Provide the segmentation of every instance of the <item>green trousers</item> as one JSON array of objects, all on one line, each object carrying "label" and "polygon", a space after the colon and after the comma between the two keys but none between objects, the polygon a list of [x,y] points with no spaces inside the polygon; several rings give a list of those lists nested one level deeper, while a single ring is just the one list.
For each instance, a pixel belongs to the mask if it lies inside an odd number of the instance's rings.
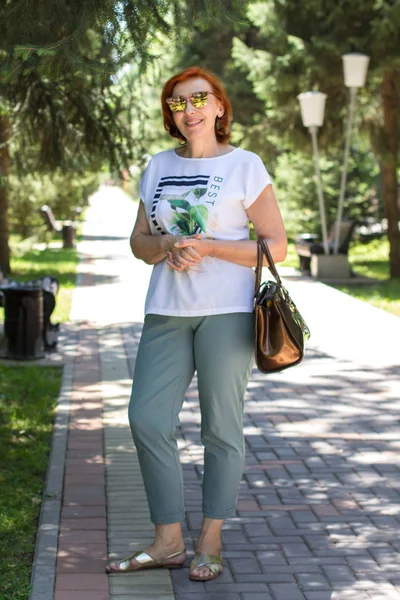
[{"label": "green trousers", "polygon": [[129,419],[134,442],[136,446],[152,520],[156,524],[169,524],[184,520],[184,503],[182,473],[175,434],[185,394],[196,369],[201,413],[201,439],[204,446],[203,515],[217,520],[235,515],[239,486],[244,467],[245,450],[242,420],[244,395],[253,361],[254,333],[254,318],[252,313],[234,313],[197,317],[173,317],[150,314],[146,316],[136,362],[129,411]]}]

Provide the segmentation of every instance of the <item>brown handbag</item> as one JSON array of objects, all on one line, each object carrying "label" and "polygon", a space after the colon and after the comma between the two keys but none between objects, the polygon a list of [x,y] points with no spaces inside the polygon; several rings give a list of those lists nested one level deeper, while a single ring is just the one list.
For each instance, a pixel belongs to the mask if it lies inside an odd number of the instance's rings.
[{"label": "brown handbag", "polygon": [[[259,237],[257,245],[258,250],[255,293],[255,358],[258,369],[264,373],[272,373],[280,371],[300,363],[304,356],[304,346],[310,335],[310,331],[291,298],[288,292],[284,287],[276,268],[266,241]],[[260,285],[263,255],[267,257],[268,267],[276,281],[266,281]]]}]

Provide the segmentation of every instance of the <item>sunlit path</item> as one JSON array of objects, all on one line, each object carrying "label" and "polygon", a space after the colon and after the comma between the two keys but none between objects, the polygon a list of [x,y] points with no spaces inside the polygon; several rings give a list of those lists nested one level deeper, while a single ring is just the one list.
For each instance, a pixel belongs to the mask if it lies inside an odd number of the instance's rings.
[{"label": "sunlit path", "polygon": [[[156,570],[107,578],[103,571],[107,557],[124,556],[152,541],[152,529],[142,480],[127,421],[131,378],[143,317],[143,305],[151,268],[131,256],[128,240],[134,222],[137,205],[116,188],[104,188],[92,198],[79,250],[82,257],[72,313],[78,338],[73,355],[68,434],[55,575],[55,589],[34,587],[31,600],[125,600],[133,598],[167,600],[379,600],[400,598],[399,556],[400,552],[400,423],[400,372],[394,350],[385,340],[400,339],[400,320],[318,283],[301,280],[286,282],[313,332],[305,361],[299,367],[268,377],[253,371],[246,396],[244,423],[246,439],[246,466],[242,481],[237,517],[227,520],[223,532],[224,573],[215,583],[190,582],[187,570],[201,522],[201,483],[203,463],[196,379],[190,385],[177,430],[184,475],[186,509],[184,534],[189,556],[185,568],[179,571]],[[47,567],[46,553],[37,553],[36,577]]]}]

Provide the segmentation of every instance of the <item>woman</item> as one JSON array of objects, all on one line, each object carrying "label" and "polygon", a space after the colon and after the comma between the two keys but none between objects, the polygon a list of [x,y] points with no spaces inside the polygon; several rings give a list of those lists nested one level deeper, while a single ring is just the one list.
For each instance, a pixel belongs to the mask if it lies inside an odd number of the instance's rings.
[{"label": "woman", "polygon": [[154,542],[142,551],[107,567],[108,572],[124,572],[156,567],[182,567],[186,557],[181,528],[184,511],[181,469],[174,432],[185,393],[196,369],[198,380],[201,415],[201,438],[204,446],[203,521],[194,558],[190,567],[190,579],[203,581],[216,578],[222,571],[221,556],[221,530],[224,519],[235,515],[238,490],[244,466],[245,452],[242,419],[244,394],[253,359],[253,321],[254,266],[257,261],[256,242],[249,240],[249,220],[253,223],[257,234],[267,239],[274,261],[283,261],[286,255],[286,235],[269,176],[260,158],[252,153],[230,145],[231,105],[220,82],[213,74],[198,67],[192,67],[172,77],[165,85],[162,94],[164,125],[169,134],[180,141],[180,148],[159,153],[151,159],[140,185],[140,204],[136,223],[131,236],[131,248],[135,256],[154,266],[145,306],[145,320],[136,363],[129,413],[131,429],[138,454],[155,533]]}]

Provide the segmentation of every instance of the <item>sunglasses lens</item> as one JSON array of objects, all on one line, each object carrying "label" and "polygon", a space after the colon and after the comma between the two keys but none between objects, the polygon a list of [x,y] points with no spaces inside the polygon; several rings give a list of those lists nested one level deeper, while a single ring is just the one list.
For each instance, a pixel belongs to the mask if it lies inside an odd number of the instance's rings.
[{"label": "sunglasses lens", "polygon": [[[166,101],[172,112],[183,112],[186,108],[187,102],[186,97],[180,96],[168,98]],[[208,91],[202,92],[194,92],[189,98],[191,103],[194,108],[202,108],[207,105],[208,97]]]},{"label": "sunglasses lens", "polygon": [[208,96],[208,92],[195,92],[190,98],[192,105],[196,108],[202,108],[206,106],[207,104]]},{"label": "sunglasses lens", "polygon": [[184,111],[186,107],[186,100],[183,96],[180,96],[176,97],[168,98],[166,101],[170,108],[172,112],[177,112]]}]

